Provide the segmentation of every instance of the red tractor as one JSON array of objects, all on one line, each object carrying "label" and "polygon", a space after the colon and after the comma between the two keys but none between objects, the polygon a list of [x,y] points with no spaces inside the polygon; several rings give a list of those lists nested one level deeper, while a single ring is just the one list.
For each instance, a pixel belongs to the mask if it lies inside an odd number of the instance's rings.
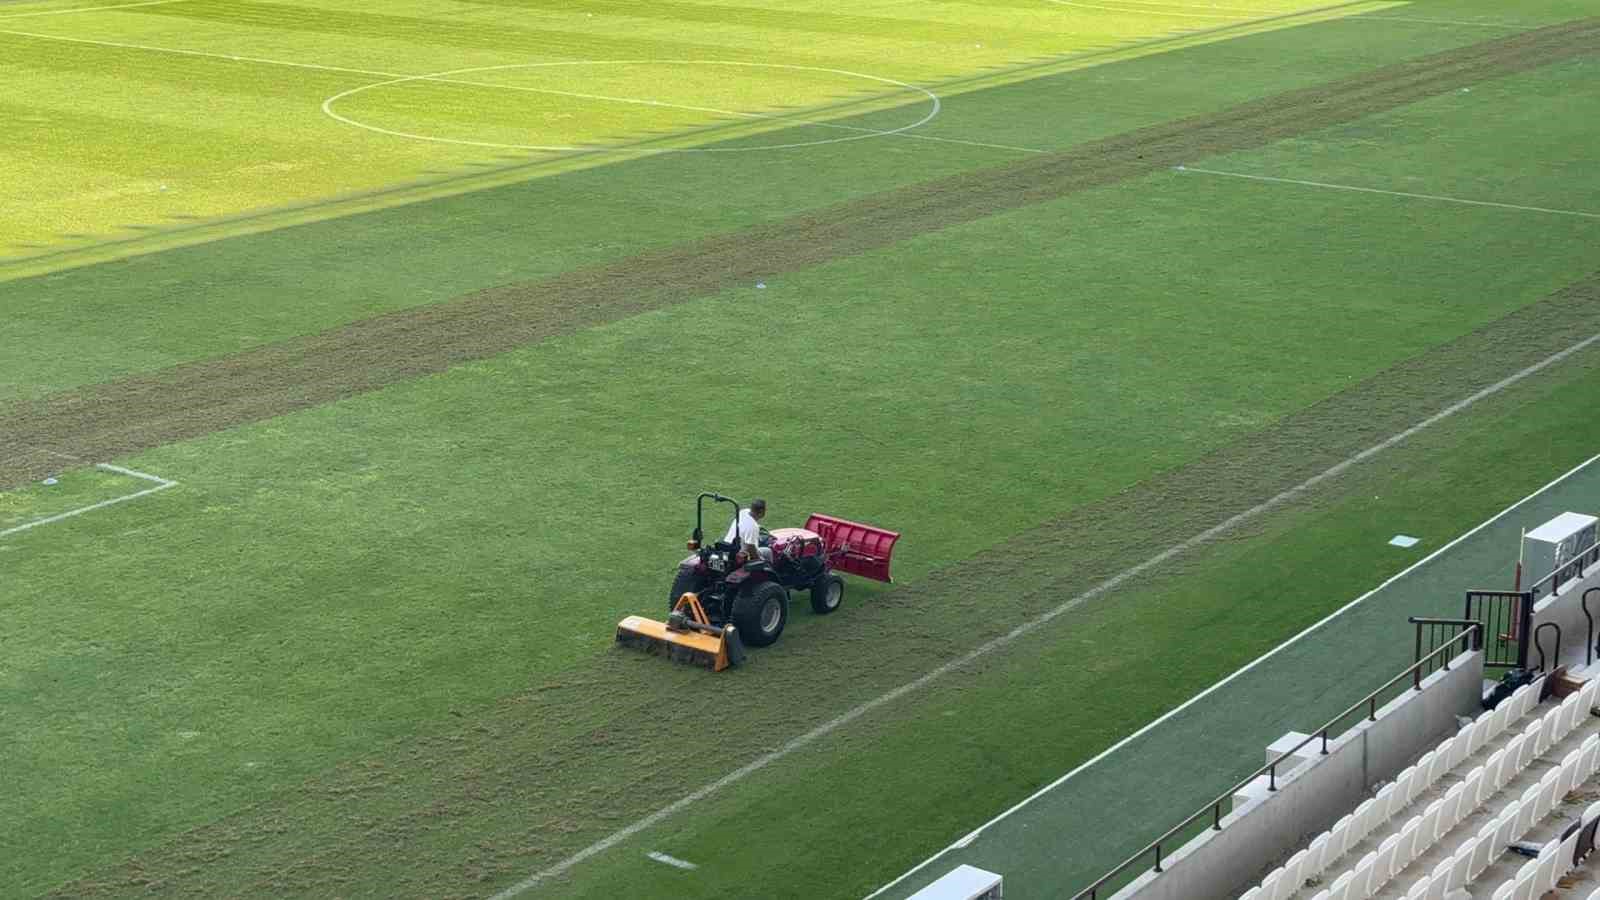
[{"label": "red tractor", "polygon": [[725,646],[731,624],[738,643],[764,647],[777,641],[786,625],[790,591],[807,590],[814,613],[829,614],[839,609],[844,597],[844,583],[840,571],[890,583],[889,565],[898,533],[825,515],[812,514],[802,528],[762,529],[760,548],[770,551],[770,558],[749,558],[742,545],[720,541],[708,544],[704,539],[703,512],[705,500],[731,505],[735,522],[742,509],[736,500],[709,491],[696,498],[696,524],[687,546],[693,552],[680,563],[669,593],[667,623],[631,616],[619,623],[618,641],[654,645],[659,642],[686,646],[692,658],[719,669],[738,662],[738,648],[730,654]]}]

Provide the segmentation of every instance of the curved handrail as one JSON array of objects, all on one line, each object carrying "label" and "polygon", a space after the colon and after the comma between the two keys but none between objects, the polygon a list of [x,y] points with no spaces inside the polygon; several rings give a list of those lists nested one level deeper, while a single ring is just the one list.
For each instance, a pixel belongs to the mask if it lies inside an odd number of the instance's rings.
[{"label": "curved handrail", "polygon": [[1540,636],[1545,628],[1554,628],[1556,632],[1555,652],[1552,658],[1559,663],[1559,657],[1561,641],[1561,628],[1556,622],[1546,622],[1539,625],[1534,631],[1533,642],[1540,655],[1540,661],[1539,672],[1544,673],[1547,660],[1544,648]]},{"label": "curved handrail", "polygon": [[1595,631],[1595,625],[1593,617],[1588,607],[1589,598],[1591,594],[1600,594],[1600,586],[1585,591],[1580,599],[1580,605],[1588,624],[1588,631],[1586,645],[1586,665],[1593,663],[1594,653],[1597,649]]}]

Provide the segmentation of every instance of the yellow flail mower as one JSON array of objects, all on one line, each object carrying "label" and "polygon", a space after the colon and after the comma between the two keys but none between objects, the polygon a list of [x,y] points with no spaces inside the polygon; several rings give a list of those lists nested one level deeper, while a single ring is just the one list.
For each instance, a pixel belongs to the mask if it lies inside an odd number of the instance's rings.
[{"label": "yellow flail mower", "polygon": [[731,505],[735,522],[743,508],[733,499],[708,491],[697,498],[695,527],[687,545],[692,554],[681,562],[668,597],[666,622],[630,615],[617,623],[616,642],[720,671],[743,662],[746,646],[761,647],[777,642],[786,624],[791,590],[807,590],[814,613],[833,614],[843,603],[845,583],[840,572],[891,584],[890,561],[899,533],[830,516],[812,514],[802,528],[782,528],[761,532],[760,556],[751,560],[737,543],[719,541],[708,544],[703,540],[703,512],[705,500]]}]

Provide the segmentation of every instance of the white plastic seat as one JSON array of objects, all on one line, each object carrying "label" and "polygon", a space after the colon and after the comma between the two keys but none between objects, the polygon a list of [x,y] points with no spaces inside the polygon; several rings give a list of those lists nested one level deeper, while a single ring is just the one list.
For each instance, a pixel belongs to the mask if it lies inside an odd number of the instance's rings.
[{"label": "white plastic seat", "polygon": [[1349,888],[1354,878],[1354,873],[1347,871],[1338,876],[1333,883],[1328,893],[1328,900],[1349,900]]},{"label": "white plastic seat", "polygon": [[1537,717],[1524,728],[1523,735],[1525,739],[1522,762],[1519,767],[1519,771],[1526,768],[1542,752],[1539,742],[1543,727],[1543,720]]},{"label": "white plastic seat", "polygon": [[1431,847],[1437,836],[1444,804],[1443,798],[1433,801],[1425,808],[1417,845],[1413,850],[1414,855],[1419,855]]},{"label": "white plastic seat", "polygon": [[1510,900],[1515,887],[1514,882],[1506,882],[1496,888],[1492,896],[1491,900]]},{"label": "white plastic seat", "polygon": [[1244,894],[1239,896],[1238,900],[1259,900],[1262,890],[1260,886],[1249,888]]},{"label": "white plastic seat", "polygon": [[1541,785],[1535,784],[1528,787],[1520,799],[1520,806],[1516,821],[1510,832],[1508,842],[1518,840],[1528,831],[1537,820],[1535,814],[1541,790]]},{"label": "white plastic seat", "polygon": [[1449,870],[1445,882],[1445,890],[1450,891],[1464,888],[1470,878],[1472,863],[1476,857],[1480,840],[1476,837],[1471,837],[1461,844],[1455,854],[1451,857]]},{"label": "white plastic seat", "polygon": [[1268,874],[1254,890],[1257,892],[1257,900],[1274,900],[1278,883],[1283,873],[1283,868],[1279,867]]},{"label": "white plastic seat", "polygon": [[1480,716],[1475,722],[1470,736],[1469,755],[1475,754],[1481,750],[1488,740],[1492,723],[1492,713]]},{"label": "white plastic seat", "polygon": [[1429,874],[1426,879],[1430,884],[1436,882],[1443,885],[1448,883],[1449,876],[1453,863],[1453,859],[1446,859],[1437,864]]},{"label": "white plastic seat", "polygon": [[1531,900],[1538,863],[1538,860],[1530,860],[1519,869],[1514,881],[1514,890],[1512,896],[1513,900]]},{"label": "white plastic seat", "polygon": [[1329,840],[1321,865],[1325,872],[1331,864],[1343,856],[1353,842],[1350,837],[1354,819],[1353,814],[1346,814],[1337,821],[1329,833]]},{"label": "white plastic seat", "polygon": [[1583,698],[1580,704],[1584,715],[1589,714],[1595,705],[1595,699],[1600,689],[1600,679],[1592,678],[1588,680],[1580,691]]},{"label": "white plastic seat", "polygon": [[1454,769],[1459,762],[1453,760],[1456,737],[1452,735],[1443,739],[1435,749],[1436,758],[1445,762],[1446,771]]},{"label": "white plastic seat", "polygon": [[1429,888],[1423,900],[1443,900],[1448,890],[1448,885],[1447,881],[1435,877],[1429,879]]},{"label": "white plastic seat", "polygon": [[1489,714],[1490,723],[1489,730],[1486,740],[1491,741],[1499,737],[1506,727],[1511,709],[1509,699],[1497,705]]},{"label": "white plastic seat", "polygon": [[1556,803],[1556,789],[1561,777],[1561,770],[1553,769],[1541,779],[1536,800],[1536,808],[1530,824],[1536,824],[1544,820]]},{"label": "white plastic seat", "polygon": [[1550,887],[1546,890],[1554,890],[1558,881],[1576,868],[1574,857],[1579,839],[1582,831],[1578,829],[1558,844],[1556,864]]},{"label": "white plastic seat", "polygon": [[1556,740],[1564,739],[1576,727],[1582,695],[1581,690],[1568,695],[1560,705],[1561,716],[1559,720]]},{"label": "white plastic seat", "polygon": [[1534,684],[1526,684],[1519,688],[1513,693],[1512,700],[1514,708],[1512,716],[1513,721],[1521,719],[1531,708],[1537,697]]},{"label": "white plastic seat", "polygon": [[1579,748],[1582,753],[1579,769],[1579,783],[1585,782],[1595,773],[1598,759],[1600,759],[1600,734],[1590,734]]},{"label": "white plastic seat", "polygon": [[1541,851],[1536,870],[1532,892],[1532,896],[1541,896],[1554,889],[1557,877],[1556,872],[1559,861],[1559,843],[1552,842]]},{"label": "white plastic seat", "polygon": [[1415,881],[1405,896],[1407,900],[1424,900],[1429,889],[1432,880],[1425,876]]},{"label": "white plastic seat", "polygon": [[1411,804],[1426,789],[1425,778],[1425,772],[1416,766],[1410,766],[1406,772],[1408,776],[1406,784],[1407,790],[1405,805]]},{"label": "white plastic seat", "polygon": [[1302,870],[1302,878],[1311,878],[1321,874],[1330,860],[1325,859],[1327,847],[1331,839],[1331,832],[1324,832],[1312,840],[1307,851],[1307,857],[1304,862]]},{"label": "white plastic seat", "polygon": [[1422,821],[1422,816],[1415,816],[1407,822],[1400,832],[1400,840],[1397,850],[1397,855],[1401,855],[1408,860],[1415,858],[1421,851],[1418,847],[1420,841]]},{"label": "white plastic seat", "polygon": [[1502,754],[1502,764],[1500,769],[1494,773],[1493,788],[1495,791],[1519,771],[1517,767],[1525,738],[1519,734],[1511,738],[1506,745]]},{"label": "white plastic seat", "polygon": [[1400,834],[1392,834],[1382,840],[1378,849],[1376,859],[1374,863],[1374,872],[1371,883],[1371,889],[1375,890],[1390,879],[1403,865],[1396,867],[1396,850],[1400,842]]},{"label": "white plastic seat", "polygon": [[1450,787],[1446,792],[1444,799],[1444,805],[1440,816],[1438,837],[1442,837],[1447,832],[1455,827],[1462,818],[1462,807],[1467,785],[1463,782],[1458,782]]},{"label": "white plastic seat", "polygon": [[1273,900],[1288,900],[1304,883],[1303,871],[1305,862],[1309,855],[1309,850],[1301,850],[1292,855],[1283,867],[1283,872],[1273,896]]},{"label": "white plastic seat", "polygon": [[[1466,881],[1469,882],[1476,879],[1498,856],[1498,848],[1505,846],[1496,842],[1496,836],[1503,824],[1504,819],[1497,819],[1480,828],[1476,847],[1468,871]],[[1464,883],[1456,887],[1465,887]],[[1508,825],[1505,830],[1510,831]]]},{"label": "white plastic seat", "polygon": [[1347,900],[1367,900],[1375,890],[1376,886],[1374,878],[1378,854],[1375,850],[1366,854],[1354,868],[1353,873],[1354,877],[1351,883]]},{"label": "white plastic seat", "polygon": [[1469,756],[1470,742],[1468,735],[1460,732],[1450,739],[1450,747],[1447,755],[1450,768],[1453,769],[1460,765]]},{"label": "white plastic seat", "polygon": [[1583,753],[1582,749],[1573,749],[1562,760],[1559,779],[1555,794],[1557,798],[1563,798],[1578,784],[1578,771]]},{"label": "white plastic seat", "polygon": [[1487,795],[1488,790],[1485,786],[1488,782],[1485,766],[1478,766],[1471,770],[1462,783],[1463,787],[1462,808],[1458,813],[1462,817],[1469,815],[1479,807]]},{"label": "white plastic seat", "polygon": [[[1441,745],[1433,754],[1429,771],[1428,780],[1429,785],[1435,784],[1452,768],[1449,764],[1448,753],[1449,747]],[[1446,744],[1452,741],[1448,738]]]},{"label": "white plastic seat", "polygon": [[1541,734],[1539,755],[1543,755],[1557,739],[1556,735],[1562,715],[1561,707],[1556,707],[1545,714],[1541,724]]},{"label": "white plastic seat", "polygon": [[1363,840],[1373,834],[1384,822],[1375,800],[1370,798],[1361,803],[1356,810],[1357,821],[1361,826],[1358,833]]},{"label": "white plastic seat", "polygon": [[1429,750],[1422,755],[1415,764],[1415,768],[1422,781],[1422,790],[1425,790],[1432,785],[1431,776],[1433,769],[1433,763],[1436,756],[1435,751]]}]

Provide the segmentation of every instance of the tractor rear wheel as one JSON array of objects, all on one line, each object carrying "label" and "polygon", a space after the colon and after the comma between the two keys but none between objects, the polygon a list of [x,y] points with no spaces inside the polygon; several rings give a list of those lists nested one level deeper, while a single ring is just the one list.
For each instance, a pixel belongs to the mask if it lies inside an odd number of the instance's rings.
[{"label": "tractor rear wheel", "polygon": [[679,598],[685,593],[690,592],[699,593],[702,588],[701,579],[693,572],[680,569],[674,580],[669,596],[668,609],[669,614],[674,609]]},{"label": "tractor rear wheel", "polygon": [[732,619],[744,644],[752,646],[767,646],[777,641],[786,624],[788,612],[788,592],[778,583],[765,581],[741,590],[734,602]]},{"label": "tractor rear wheel", "polygon": [[840,576],[832,572],[826,572],[815,581],[810,589],[810,597],[811,605],[815,613],[824,615],[836,611],[842,603],[844,595],[844,582]]}]

